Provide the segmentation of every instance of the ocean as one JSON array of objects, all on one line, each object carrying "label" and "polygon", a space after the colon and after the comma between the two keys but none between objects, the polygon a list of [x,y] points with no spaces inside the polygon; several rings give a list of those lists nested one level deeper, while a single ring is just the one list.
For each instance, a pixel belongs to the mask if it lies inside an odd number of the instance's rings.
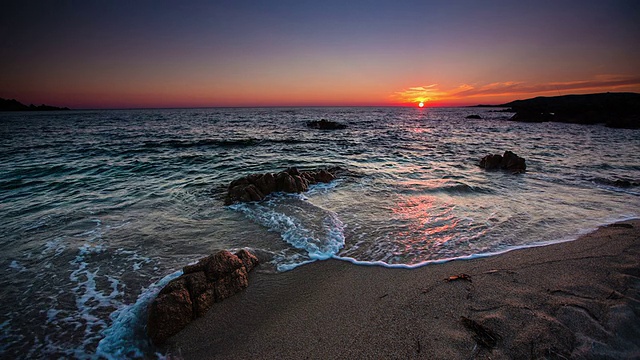
[{"label": "ocean", "polygon": [[[487,256],[514,249],[570,240],[603,224],[640,216],[640,131],[558,123],[519,123],[506,121],[511,114],[488,108],[253,108],[125,110],[0,113],[0,292],[3,305],[0,311],[0,358],[106,358],[163,357],[145,338],[146,307],[161,286],[179,274],[182,267],[220,249],[252,248],[263,261],[258,271],[277,274],[319,259],[337,258],[364,266],[415,267],[450,260]],[[305,194],[274,194],[261,203],[223,205],[226,188],[232,180],[253,173],[278,172],[291,167],[307,170],[337,166],[345,170],[333,183],[315,185]],[[527,172],[519,175],[485,171],[476,165],[483,156],[510,150],[527,159]],[[346,124],[347,129],[328,131],[306,128],[306,121],[328,119]],[[464,118],[477,113],[483,120]]]}]

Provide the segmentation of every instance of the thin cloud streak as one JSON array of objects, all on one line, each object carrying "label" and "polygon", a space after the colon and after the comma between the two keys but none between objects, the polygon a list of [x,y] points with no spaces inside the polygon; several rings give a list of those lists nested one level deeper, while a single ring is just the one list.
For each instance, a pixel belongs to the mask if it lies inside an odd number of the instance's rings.
[{"label": "thin cloud streak", "polygon": [[405,90],[396,92],[390,96],[393,100],[405,103],[411,103],[425,101],[432,101],[442,102],[484,97],[535,95],[547,93],[560,94],[564,91],[580,92],[587,91],[608,91],[631,87],[640,87],[640,76],[633,76],[629,77],[614,75],[600,75],[592,80],[586,80],[566,82],[557,82],[538,84],[528,84],[524,82],[517,82],[513,81],[492,83],[480,86],[475,86],[468,84],[463,84],[455,88],[447,90],[440,90],[437,84],[422,86],[411,87]]}]

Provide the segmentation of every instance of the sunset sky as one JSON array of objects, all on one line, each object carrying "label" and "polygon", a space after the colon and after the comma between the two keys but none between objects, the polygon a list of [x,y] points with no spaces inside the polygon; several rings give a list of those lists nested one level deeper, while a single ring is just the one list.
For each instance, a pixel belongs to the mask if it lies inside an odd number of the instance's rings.
[{"label": "sunset sky", "polygon": [[226,1],[31,1],[4,3],[0,18],[0,96],[28,103],[87,108],[257,106],[412,105],[422,100],[431,106],[443,106],[500,103],[533,96],[614,91],[640,91],[640,1],[510,1],[292,1],[286,0],[270,1]]}]

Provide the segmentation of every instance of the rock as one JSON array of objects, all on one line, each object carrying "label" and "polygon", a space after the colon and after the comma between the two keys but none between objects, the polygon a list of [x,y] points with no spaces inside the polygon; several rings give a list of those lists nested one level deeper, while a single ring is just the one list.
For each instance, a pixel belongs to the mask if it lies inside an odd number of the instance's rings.
[{"label": "rock", "polygon": [[326,183],[335,179],[334,173],[343,169],[335,168],[327,170],[311,171],[301,171],[294,167],[276,174],[269,173],[263,174],[252,174],[242,178],[232,181],[229,186],[225,200],[225,205],[241,202],[261,201],[268,195],[274,192],[298,193],[307,191],[310,185],[321,182]]},{"label": "rock", "polygon": [[551,121],[583,124],[587,125],[603,123],[610,127],[635,129],[640,128],[640,94],[634,93],[600,93],[598,94],[568,95],[551,97],[539,97],[522,100],[518,100],[499,106],[510,107],[517,113],[510,119],[514,121],[537,122]]},{"label": "rock", "polygon": [[288,168],[285,172],[292,176],[298,176],[300,175],[300,171],[295,167],[290,167],[292,168]]},{"label": "rock", "polygon": [[244,289],[248,286],[248,274],[246,268],[241,267],[219,279],[214,283],[215,298],[217,302],[221,301]]},{"label": "rock", "polygon": [[254,267],[258,265],[259,261],[257,257],[248,251],[244,249],[243,249],[234,254],[243,262],[243,266],[247,269],[247,272],[250,272]]},{"label": "rock", "polygon": [[514,173],[521,173],[525,172],[526,168],[526,163],[524,158],[520,157],[514,153],[510,151],[505,151],[504,155],[488,155],[482,158],[478,165],[486,170],[505,170]]},{"label": "rock", "polygon": [[280,172],[276,178],[277,190],[282,191],[288,193],[294,193],[298,192],[296,183],[293,177],[289,173],[285,172]]},{"label": "rock", "polygon": [[242,290],[248,286],[248,272],[255,268],[259,262],[256,256],[244,249],[235,254],[225,250],[204,258],[192,265],[185,266],[182,275],[167,284],[149,306],[147,326],[147,333],[154,344],[159,345],[163,343],[170,337],[176,334],[194,319],[203,316],[211,307],[215,303],[223,300]]},{"label": "rock", "polygon": [[525,159],[517,155],[510,151],[506,151],[502,157],[501,168],[508,171],[513,172],[523,172],[526,170],[526,166]]},{"label": "rock", "polygon": [[6,99],[0,98],[0,111],[52,111],[71,110],[67,107],[59,107],[42,104],[38,106],[31,104],[29,106],[25,105],[14,99]]},{"label": "rock", "polygon": [[275,191],[276,191],[276,180],[275,176],[271,173],[267,173],[257,178],[255,182],[256,185],[260,190],[263,194],[269,194]]},{"label": "rock", "polygon": [[[193,304],[189,293],[184,283],[179,281],[179,286],[174,284],[171,291],[162,291],[150,305],[149,310],[147,328],[147,332],[149,336],[155,344],[161,344],[184,328],[193,318]],[[166,286],[171,286],[171,283]]]},{"label": "rock", "polygon": [[328,183],[329,182],[334,180],[335,176],[329,172],[325,170],[321,170],[314,174],[314,178],[316,182]]},{"label": "rock", "polygon": [[193,305],[194,319],[204,315],[216,300],[213,286],[207,279],[206,274],[202,271],[197,272],[185,275],[187,289],[188,289]]},{"label": "rock", "polygon": [[640,186],[640,181],[638,180],[620,179],[614,179],[594,178],[593,181],[600,184],[608,186],[613,186],[621,188],[628,188]]},{"label": "rock", "polygon": [[311,121],[307,122],[307,127],[315,129],[324,130],[332,130],[345,129],[346,125],[337,122],[325,120],[326,119],[320,119],[322,120],[317,121],[319,120]]},{"label": "rock", "polygon": [[480,160],[479,166],[487,170],[493,170],[500,169],[500,168],[502,161],[502,156],[500,155],[493,155],[491,154],[484,157]]},{"label": "rock", "polygon": [[554,121],[554,114],[546,112],[526,111],[519,111],[510,118],[510,121],[526,122],[537,123],[545,122]]},{"label": "rock", "polygon": [[466,119],[482,119],[482,117],[476,114],[474,114],[466,116]]},{"label": "rock", "polygon": [[209,281],[215,281],[233,272],[237,269],[243,266],[242,260],[227,250],[223,250],[213,255],[210,255],[202,259],[195,265],[185,267],[183,271],[186,275],[190,271],[196,270],[197,271],[203,271]]},{"label": "rock", "polygon": [[253,184],[249,184],[245,189],[245,193],[244,197],[248,199],[245,201],[259,201],[263,199],[264,199],[265,195],[263,195],[257,187]]}]

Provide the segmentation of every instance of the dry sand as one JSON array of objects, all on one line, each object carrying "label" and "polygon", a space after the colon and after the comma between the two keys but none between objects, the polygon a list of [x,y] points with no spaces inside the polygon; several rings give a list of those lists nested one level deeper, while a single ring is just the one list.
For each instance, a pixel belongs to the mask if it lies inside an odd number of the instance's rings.
[{"label": "dry sand", "polygon": [[[640,358],[640,219],[602,228],[575,241],[541,247],[518,250],[487,258],[455,261],[408,270],[356,265],[336,260],[317,262],[280,274],[253,273],[248,289],[214,306],[206,316],[194,322],[171,340],[168,346],[171,356],[187,359],[442,359],[616,358]],[[460,319],[464,316],[496,334],[496,344],[479,345],[481,338]],[[468,274],[472,280],[445,281],[450,275]]]}]

